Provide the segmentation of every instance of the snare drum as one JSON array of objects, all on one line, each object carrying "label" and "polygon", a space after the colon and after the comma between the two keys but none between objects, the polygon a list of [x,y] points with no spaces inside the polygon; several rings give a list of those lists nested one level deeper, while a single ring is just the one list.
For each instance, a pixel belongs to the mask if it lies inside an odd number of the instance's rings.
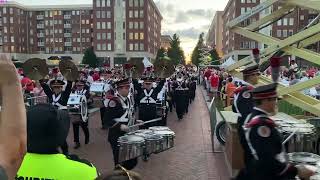
[{"label": "snare drum", "polygon": [[316,132],[314,126],[310,124],[306,123],[302,124],[295,124],[291,126],[285,126],[281,127],[281,130],[284,136],[287,137],[295,131],[296,131],[295,135],[286,143],[287,152],[308,152],[312,153],[315,152],[316,136]]},{"label": "snare drum", "polygon": [[73,122],[81,120],[84,122],[86,122],[88,118],[88,112],[87,101],[86,96],[83,95],[71,94],[70,95],[67,103],[69,114],[77,117],[72,117],[71,119]]},{"label": "snare drum", "polygon": [[154,127],[149,127],[149,130],[155,131],[159,131],[170,130],[168,127],[164,126],[152,126]]},{"label": "snare drum", "polygon": [[161,152],[163,148],[162,147],[163,137],[154,133],[153,131],[149,130],[139,130],[134,133],[135,135],[143,137],[145,140],[145,147],[144,154],[149,155],[153,153],[157,153]]},{"label": "snare drum", "polygon": [[316,164],[320,161],[320,157],[319,155],[305,152],[295,152],[291,153],[288,153],[288,158],[289,162],[290,162],[296,165],[298,164],[311,165],[318,165]]},{"label": "snare drum", "polygon": [[136,158],[143,155],[144,148],[145,144],[145,141],[143,137],[135,135],[125,135],[127,136],[123,136],[118,139],[119,151],[119,162],[121,162]]},{"label": "snare drum", "polygon": [[154,131],[154,133],[163,137],[162,142],[161,140],[162,146],[161,152],[162,151],[164,151],[169,149],[173,147],[174,147],[174,143],[175,133],[173,131],[169,130],[162,130],[160,131]]}]

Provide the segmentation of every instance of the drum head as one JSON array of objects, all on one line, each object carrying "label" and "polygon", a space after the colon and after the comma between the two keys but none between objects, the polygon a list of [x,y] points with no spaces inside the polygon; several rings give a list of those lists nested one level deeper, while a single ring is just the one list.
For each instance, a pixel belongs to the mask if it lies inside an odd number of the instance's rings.
[{"label": "drum head", "polygon": [[283,127],[282,130],[283,132],[287,132],[290,133],[296,131],[296,134],[311,134],[313,133],[313,129],[309,128],[289,127]]},{"label": "drum head", "polygon": [[92,83],[90,86],[90,92],[104,92],[104,88],[105,84],[103,83]]},{"label": "drum head", "polygon": [[149,127],[149,129],[155,131],[159,131],[170,130],[168,127],[164,126],[155,126],[153,127]]},{"label": "drum head", "polygon": [[127,144],[134,143],[142,143],[144,142],[144,138],[140,136],[134,135],[126,135],[128,136],[123,136],[119,138],[119,142],[124,143],[129,143]]},{"label": "drum head", "polygon": [[289,161],[300,164],[315,164],[320,161],[320,156],[315,154],[304,152],[295,152],[293,153],[288,153]]},{"label": "drum head", "polygon": [[164,130],[162,131],[155,131],[154,133],[158,135],[165,136],[173,136],[176,134],[172,131],[168,130]]},{"label": "drum head", "polygon": [[81,99],[82,95],[70,94],[68,101],[68,103],[66,104],[71,105],[80,105],[81,101]]}]

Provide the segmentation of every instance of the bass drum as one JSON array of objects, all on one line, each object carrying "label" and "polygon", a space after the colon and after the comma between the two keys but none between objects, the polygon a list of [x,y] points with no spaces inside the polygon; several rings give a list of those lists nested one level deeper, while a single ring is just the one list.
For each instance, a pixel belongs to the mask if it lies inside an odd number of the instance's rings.
[{"label": "bass drum", "polygon": [[69,114],[72,115],[79,115],[79,116],[83,122],[87,122],[88,118],[88,109],[86,96],[82,95],[72,94],[69,97],[68,102],[68,106]]}]

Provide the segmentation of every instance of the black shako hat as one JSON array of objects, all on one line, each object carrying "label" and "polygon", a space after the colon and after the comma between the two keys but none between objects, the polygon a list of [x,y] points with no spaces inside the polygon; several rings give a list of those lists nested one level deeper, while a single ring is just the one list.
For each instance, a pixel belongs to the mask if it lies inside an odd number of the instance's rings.
[{"label": "black shako hat", "polygon": [[153,83],[156,79],[152,77],[144,77],[140,79],[144,81],[144,83]]},{"label": "black shako hat", "polygon": [[69,131],[70,125],[70,120],[67,111],[57,110],[53,105],[47,104],[38,104],[28,109],[27,114],[27,152],[32,153],[43,154],[47,154],[55,151],[58,147],[62,146],[66,139]]},{"label": "black shako hat", "polygon": [[53,80],[50,82],[50,86],[62,86],[66,84],[62,81],[60,80]]},{"label": "black shako hat", "polygon": [[275,98],[279,98],[277,92],[277,83],[273,83],[271,84],[255,87],[251,92],[254,100],[268,99]]},{"label": "black shako hat", "polygon": [[130,82],[129,78],[125,78],[125,79],[118,80],[113,83],[113,85],[116,89],[117,88],[125,86],[129,86],[131,82]]},{"label": "black shako hat", "polygon": [[254,65],[249,67],[248,67],[240,72],[244,73],[242,74],[246,76],[257,74],[260,74],[259,67],[259,65]]}]

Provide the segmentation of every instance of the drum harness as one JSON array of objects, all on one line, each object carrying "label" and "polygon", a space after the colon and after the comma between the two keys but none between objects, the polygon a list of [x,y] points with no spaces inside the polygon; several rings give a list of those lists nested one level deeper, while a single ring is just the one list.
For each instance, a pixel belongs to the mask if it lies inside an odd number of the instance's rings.
[{"label": "drum harness", "polygon": [[[80,95],[85,95],[87,91],[86,89],[81,89],[83,90],[78,91],[80,90],[75,91],[75,94]],[[80,108],[80,105],[74,105],[75,108]]]},{"label": "drum harness", "polygon": [[140,101],[140,103],[145,104],[156,104],[156,102],[151,96],[154,90],[155,89],[151,89],[149,93],[148,94],[146,89],[144,89],[145,98],[144,96]]},{"label": "drum harness", "polygon": [[[117,122],[122,123],[127,123],[128,121],[128,125],[130,124],[134,124],[134,118],[132,118],[132,113],[133,113],[132,111],[131,102],[129,98],[126,98],[122,97],[119,93],[118,96],[123,109],[125,110],[125,113],[119,118],[117,118],[113,119]],[[124,102],[127,100],[127,103]]]}]

